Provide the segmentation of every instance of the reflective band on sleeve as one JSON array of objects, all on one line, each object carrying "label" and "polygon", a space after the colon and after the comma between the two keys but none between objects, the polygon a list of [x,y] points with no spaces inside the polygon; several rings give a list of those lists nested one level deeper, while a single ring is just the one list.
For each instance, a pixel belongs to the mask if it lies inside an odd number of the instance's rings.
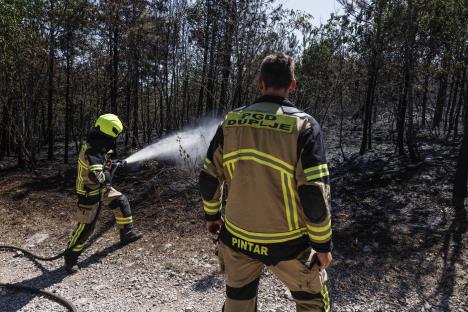
[{"label": "reflective band on sleeve", "polygon": [[221,202],[217,201],[218,202],[213,202],[203,201],[204,210],[206,214],[213,215],[217,214],[219,211],[221,206]]},{"label": "reflective band on sleeve", "polygon": [[331,226],[331,220],[329,220],[327,224],[323,226],[319,226],[307,225],[308,230],[311,232],[319,233],[320,232],[324,232],[330,230]]},{"label": "reflective band on sleeve", "polygon": [[310,239],[314,241],[321,242],[328,240],[332,234],[331,223],[331,219],[330,221],[329,219],[327,224],[322,226],[315,226],[307,224],[307,228]]},{"label": "reflective band on sleeve", "polygon": [[329,176],[328,165],[326,164],[322,164],[317,166],[306,168],[304,171],[305,177],[306,175],[306,180],[309,181],[315,180],[326,176]]},{"label": "reflective band on sleeve", "polygon": [[212,209],[205,207],[204,208],[204,212],[209,215],[216,215],[219,211],[219,209]]},{"label": "reflective band on sleeve", "polygon": [[95,164],[97,165],[93,165],[89,167],[89,170],[101,170],[103,169],[103,165],[101,164]]},{"label": "reflective band on sleeve", "polygon": [[313,234],[310,232],[308,233],[311,240],[318,242],[322,242],[326,241],[330,238],[332,234],[332,230],[330,229],[329,231],[321,233],[320,235]]},{"label": "reflective band on sleeve", "polygon": [[208,207],[212,207],[211,208],[215,207],[219,208],[221,206],[221,202],[219,201],[213,202],[203,201],[204,205]]}]

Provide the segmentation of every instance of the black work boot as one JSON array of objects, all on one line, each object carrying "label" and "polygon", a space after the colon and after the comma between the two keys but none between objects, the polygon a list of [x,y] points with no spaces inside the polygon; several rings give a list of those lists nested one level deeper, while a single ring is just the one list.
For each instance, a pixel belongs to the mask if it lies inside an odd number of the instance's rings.
[{"label": "black work boot", "polygon": [[78,260],[79,254],[71,251],[67,251],[64,255],[64,259],[65,263],[64,265],[65,269],[68,274],[73,274],[77,272],[78,270],[77,262]]},{"label": "black work boot", "polygon": [[137,231],[132,227],[127,227],[121,230],[120,231],[120,241],[122,245],[125,245],[136,241],[142,237],[144,235],[143,234]]}]

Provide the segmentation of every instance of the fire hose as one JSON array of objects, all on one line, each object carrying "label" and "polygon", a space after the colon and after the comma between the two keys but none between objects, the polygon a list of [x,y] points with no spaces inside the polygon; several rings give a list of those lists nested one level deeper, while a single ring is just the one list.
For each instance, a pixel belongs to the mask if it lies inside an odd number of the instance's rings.
[{"label": "fire hose", "polygon": [[[10,289],[16,291],[25,291],[46,297],[62,305],[72,312],[76,312],[77,310],[71,302],[64,298],[56,294],[40,289],[20,284],[0,283],[0,288]],[[27,250],[20,247],[8,245],[0,245],[0,250],[19,251],[31,259],[48,262],[56,260],[63,257],[66,251],[64,251],[56,255],[48,257],[37,255]],[[115,161],[115,164],[109,159],[105,166],[110,170],[109,178],[105,186],[108,191],[112,186],[112,181],[118,168],[125,165],[125,161],[119,160]],[[92,223],[96,223],[101,211],[104,191],[101,194],[98,209]],[[72,248],[76,246],[71,246],[68,248]]]},{"label": "fire hose", "polygon": [[26,291],[46,297],[47,297],[56,302],[67,308],[68,310],[73,312],[77,312],[77,311],[73,304],[65,298],[53,293],[36,288],[24,285],[18,284],[8,284],[0,283],[0,288],[4,288],[13,290],[18,291]]}]

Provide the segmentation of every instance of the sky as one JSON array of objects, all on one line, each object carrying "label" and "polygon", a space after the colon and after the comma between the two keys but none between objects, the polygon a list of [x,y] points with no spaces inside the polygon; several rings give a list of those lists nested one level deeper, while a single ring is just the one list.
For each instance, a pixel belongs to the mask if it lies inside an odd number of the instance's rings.
[{"label": "sky", "polygon": [[317,26],[327,21],[331,13],[335,12],[335,10],[339,10],[341,6],[337,1],[333,0],[279,0],[284,3],[284,7],[292,9],[299,9],[311,14],[314,18],[313,23]]}]

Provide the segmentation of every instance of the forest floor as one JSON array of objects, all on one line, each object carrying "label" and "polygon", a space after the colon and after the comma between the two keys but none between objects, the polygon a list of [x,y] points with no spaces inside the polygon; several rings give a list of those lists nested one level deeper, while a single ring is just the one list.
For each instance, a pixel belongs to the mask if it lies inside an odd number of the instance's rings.
[{"label": "forest floor", "polygon": [[[456,222],[451,204],[451,192],[457,146],[426,139],[421,140],[420,151],[425,160],[420,165],[408,165],[407,160],[397,157],[385,131],[375,132],[376,148],[363,156],[357,156],[351,146],[359,146],[360,129],[349,127],[346,133],[345,154],[351,157],[343,162],[336,139],[328,141],[333,180],[334,263],[329,270],[331,297],[335,311],[467,311],[468,285],[468,257],[466,228]],[[224,281],[219,273],[212,240],[205,231],[201,205],[194,176],[180,169],[166,166],[154,166],[134,172],[119,172],[115,187],[128,195],[133,206],[135,225],[146,235],[140,241],[121,248],[110,211],[103,210],[92,244],[80,258],[80,272],[67,276],[62,268],[62,260],[45,263],[33,262],[17,254],[0,251],[0,283],[19,283],[52,291],[72,301],[80,311],[204,311],[220,311],[224,296]],[[0,179],[0,243],[23,246],[43,255],[50,255],[61,252],[74,226],[72,215],[75,206],[74,185],[75,167],[54,163],[40,162],[36,173],[13,168],[11,158],[1,164]],[[266,269],[259,289],[259,311],[285,312],[294,311],[294,305],[286,288]],[[64,311],[63,307],[46,299],[27,294],[0,290],[0,311]],[[336,133],[330,130],[326,136],[336,138]]]}]

